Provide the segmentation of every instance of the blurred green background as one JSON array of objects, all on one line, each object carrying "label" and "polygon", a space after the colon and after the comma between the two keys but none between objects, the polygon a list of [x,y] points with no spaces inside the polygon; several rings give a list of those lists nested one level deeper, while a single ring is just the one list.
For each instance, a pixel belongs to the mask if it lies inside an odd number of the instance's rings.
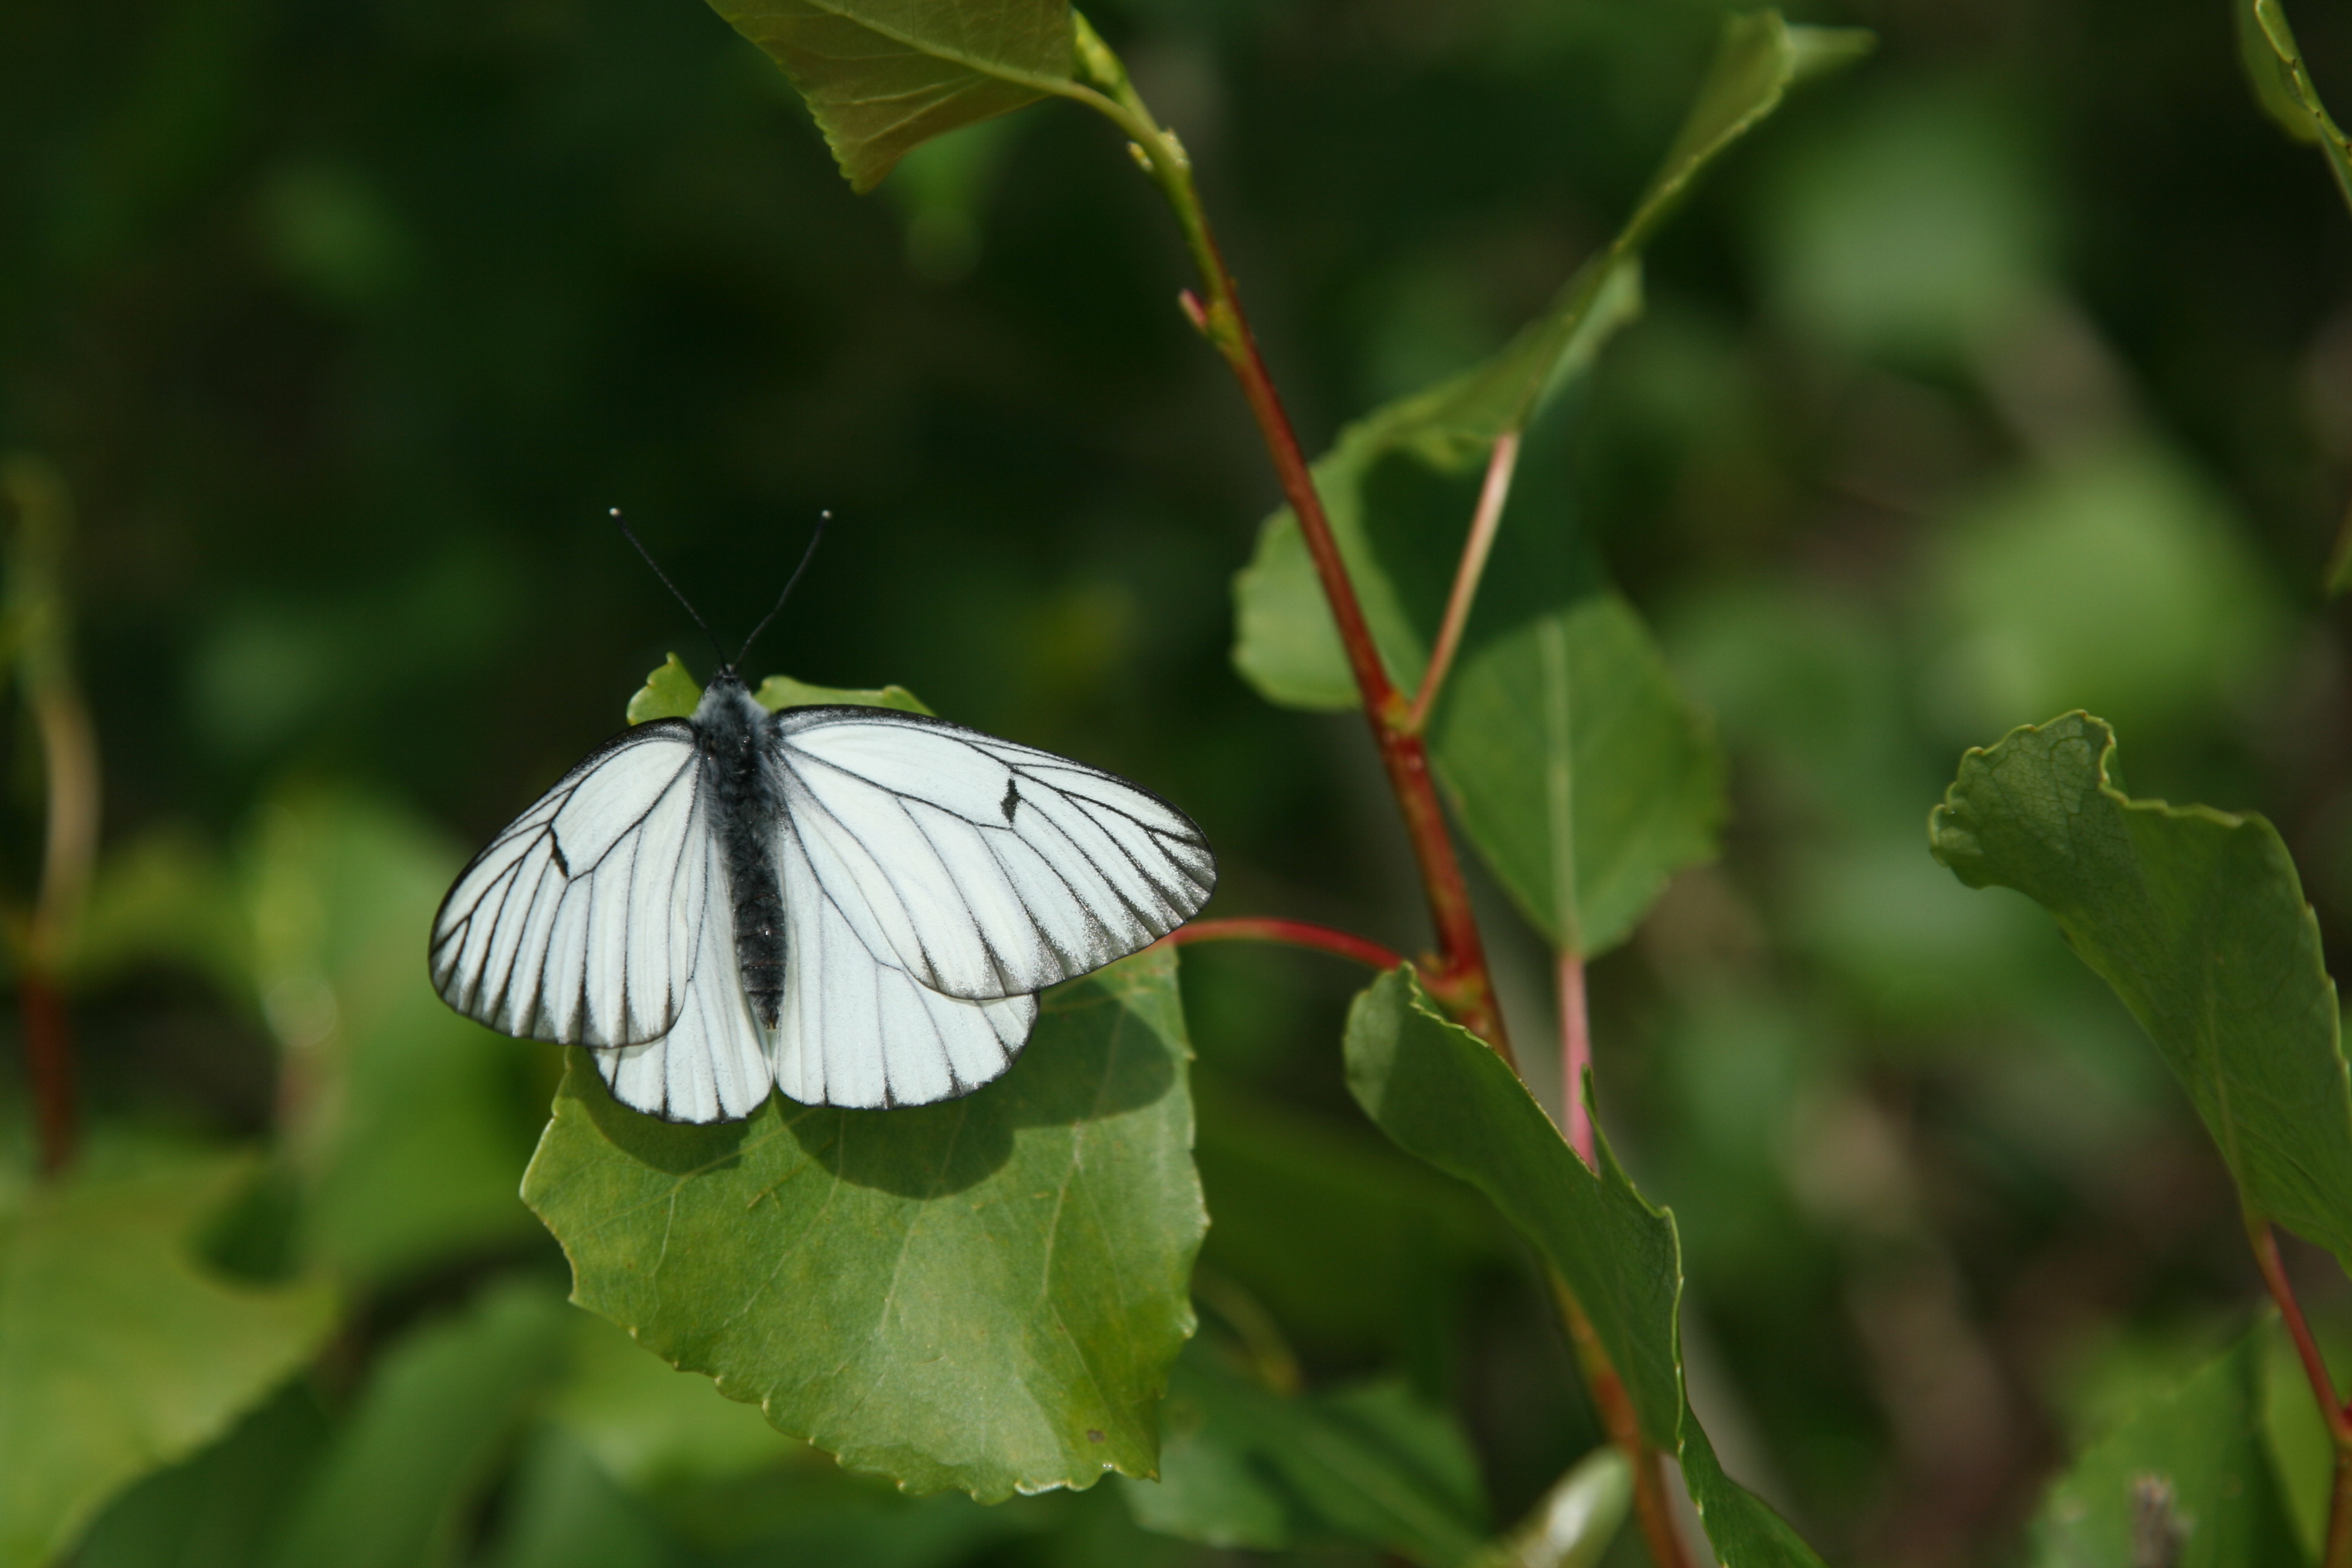
[{"label": "blurred green background", "polygon": [[[82,1553],[88,1563],[277,1562],[914,1564],[1240,1561],[1139,1533],[1113,1486],[986,1510],[846,1479],[556,1301],[563,1262],[514,1195],[559,1064],[447,1016],[423,985],[424,922],[463,855],[604,734],[662,656],[713,657],[604,516],[620,505],[725,638],[758,618],[825,507],[838,526],[752,665],[829,685],[907,684],[940,713],[1121,771],[1183,804],[1220,848],[1218,913],[1310,917],[1413,949],[1425,936],[1401,834],[1357,720],[1271,710],[1231,672],[1228,582],[1277,494],[1236,391],[1172,306],[1187,268],[1168,216],[1101,121],[1051,104],[923,148],[871,198],[852,196],[782,75],[695,0],[142,0],[124,11],[33,3],[0,7],[0,447],[47,465],[69,490],[75,652],[104,759],[105,862],[68,970],[95,1161],[286,1135],[215,1250],[261,1279],[295,1252],[331,1266],[350,1311],[314,1368],[212,1450],[121,1499]],[[1651,253],[1646,317],[1612,345],[1567,424],[1575,510],[1716,721],[1734,767],[1727,860],[1687,877],[1592,983],[1605,1121],[1637,1177],[1684,1226],[1694,1399],[1728,1463],[1838,1562],[2001,1563],[2051,1468],[2137,1381],[2189,1364],[2245,1322],[2258,1290],[2221,1163],[2131,1021],[2021,898],[1966,892],[1927,855],[1922,824],[1962,748],[2078,705],[2115,721],[2132,791],[2270,814],[2294,850],[2332,947],[2352,941],[2352,762],[2343,623],[2318,591],[2352,468],[2352,226],[2321,164],[2253,107],[2221,0],[1858,0],[1791,13],[1877,30],[1875,57],[1801,97],[1724,163]],[[1674,130],[1719,24],[1701,0],[1124,0],[1092,14],[1197,159],[1202,186],[1305,440],[1490,352],[1614,228]],[[1318,1384],[1400,1370],[1465,1419],[1496,1520],[1513,1520],[1597,1435],[1524,1263],[1468,1200],[1388,1151],[1345,1098],[1336,1034],[1358,973],[1305,953],[1189,951],[1212,1289],[1265,1308]],[[0,885],[21,911],[39,874],[41,757],[21,710],[9,731]],[[1517,1032],[1549,1034],[1540,954],[1496,896],[1490,921]],[[2294,16],[2324,91],[2352,103],[2352,16],[2311,3]],[[13,1013],[0,1093],[15,1168],[28,1136]],[[2298,1253],[2321,1318],[2352,1325],[2352,1290]]]}]

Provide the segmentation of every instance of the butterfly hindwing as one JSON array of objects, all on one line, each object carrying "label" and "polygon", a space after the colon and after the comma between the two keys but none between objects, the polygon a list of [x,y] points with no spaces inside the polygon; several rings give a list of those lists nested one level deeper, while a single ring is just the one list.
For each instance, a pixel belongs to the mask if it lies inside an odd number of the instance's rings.
[{"label": "butterfly hindwing", "polygon": [[831,707],[783,710],[775,721],[775,753],[782,774],[789,834],[799,840],[813,879],[829,896],[847,928],[874,956],[943,995],[981,1001],[1031,994],[1134,952],[1198,910],[1214,885],[1213,861],[1201,830],[1166,801],[1109,773],[929,717],[873,709]]},{"label": "butterfly hindwing", "polygon": [[805,1103],[856,1107],[924,1104],[962,1094],[1002,1075],[1027,1039],[1038,1005],[1033,994],[977,1001],[948,996],[926,986],[861,937],[842,904],[822,883],[798,837],[789,830],[779,835],[778,856],[788,922],[788,967],[776,1048],[776,1084],[787,1096]]}]

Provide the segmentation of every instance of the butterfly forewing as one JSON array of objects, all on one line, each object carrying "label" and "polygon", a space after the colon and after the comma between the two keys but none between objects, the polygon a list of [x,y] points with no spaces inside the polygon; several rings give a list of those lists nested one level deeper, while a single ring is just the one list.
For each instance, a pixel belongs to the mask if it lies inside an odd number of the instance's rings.
[{"label": "butterfly forewing", "polygon": [[683,721],[668,721],[631,731],[583,763],[503,831],[457,879],[436,918],[430,949],[432,978],[442,998],[458,1011],[505,1033],[566,1043],[612,1047],[659,1039],[677,1023],[711,920],[730,930],[723,877],[714,877],[707,850],[710,837],[693,732]]},{"label": "butterfly forewing", "polygon": [[1213,865],[1200,830],[1166,802],[1113,775],[922,716],[865,708],[790,709],[777,717],[777,756],[786,776],[787,831],[803,840],[812,874],[868,949],[936,992],[975,1000],[1034,992],[1125,956],[1174,928],[1202,906],[1213,885]]}]

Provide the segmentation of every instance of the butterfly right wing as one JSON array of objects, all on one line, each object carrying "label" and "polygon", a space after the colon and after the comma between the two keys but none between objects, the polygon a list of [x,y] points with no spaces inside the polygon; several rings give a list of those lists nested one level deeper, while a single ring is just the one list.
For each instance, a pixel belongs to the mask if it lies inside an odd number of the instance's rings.
[{"label": "butterfly right wing", "polygon": [[[731,917],[693,731],[683,721],[661,721],[629,731],[584,760],[496,837],[457,879],[435,920],[429,950],[431,975],[438,994],[454,1009],[499,1031],[518,1037],[603,1047],[639,1045],[668,1036],[687,1011],[699,965],[708,965],[714,924],[731,940]],[[728,962],[719,972],[731,985],[733,965]]]},{"label": "butterfly right wing", "polygon": [[804,1104],[874,1107],[927,1104],[967,1092],[1002,1075],[1028,1039],[1039,1005],[1034,994],[975,1000],[948,996],[919,983],[885,950],[878,953],[867,944],[815,869],[798,834],[786,830],[774,840],[787,919],[789,961],[775,1052],[775,1081],[784,1094]]}]

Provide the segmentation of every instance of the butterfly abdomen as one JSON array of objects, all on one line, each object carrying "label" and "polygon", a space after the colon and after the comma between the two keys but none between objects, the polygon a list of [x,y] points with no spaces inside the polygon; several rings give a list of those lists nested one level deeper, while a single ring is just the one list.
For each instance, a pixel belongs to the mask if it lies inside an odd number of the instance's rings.
[{"label": "butterfly abdomen", "polygon": [[785,910],[772,852],[782,798],[760,755],[764,713],[731,673],[721,673],[708,690],[692,721],[706,760],[705,773],[729,883],[735,933],[735,954],[740,984],[755,1016],[766,1028],[776,1028],[781,1013],[786,966]]}]

